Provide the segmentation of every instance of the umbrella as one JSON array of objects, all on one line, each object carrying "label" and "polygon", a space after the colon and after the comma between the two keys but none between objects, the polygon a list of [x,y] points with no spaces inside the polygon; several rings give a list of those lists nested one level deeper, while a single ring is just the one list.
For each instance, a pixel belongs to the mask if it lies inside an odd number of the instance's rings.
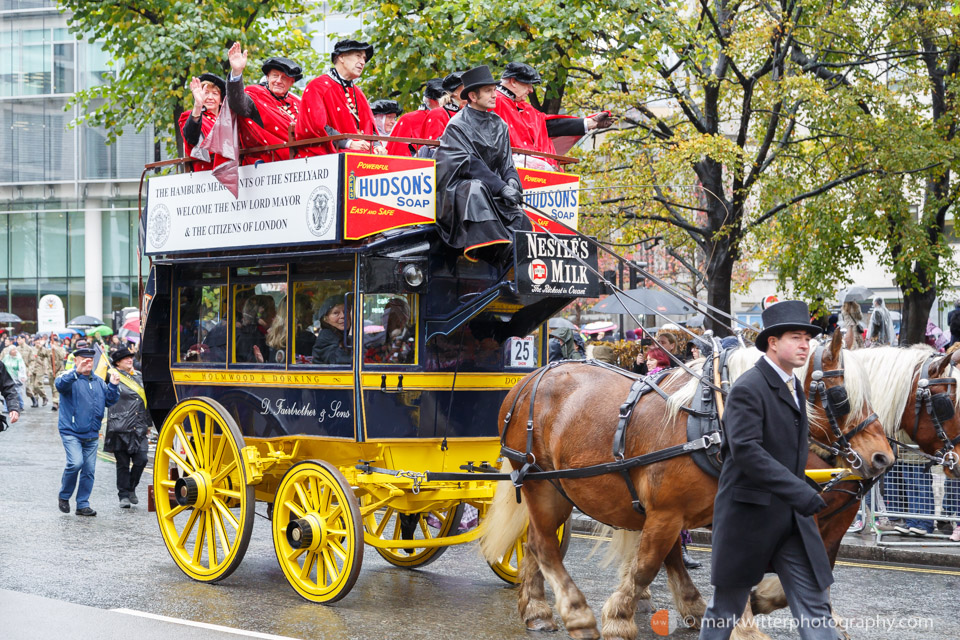
[{"label": "umbrella", "polygon": [[109,336],[114,334],[113,330],[109,327],[105,325],[101,325],[91,329],[87,329],[87,336]]},{"label": "umbrella", "polygon": [[687,319],[685,323],[687,327],[692,328],[702,327],[705,319],[703,314],[699,314]]},{"label": "umbrella", "polygon": [[18,323],[23,322],[21,318],[15,314],[6,312],[0,312],[0,323]]},{"label": "umbrella", "polygon": [[70,328],[64,328],[56,332],[61,338],[65,337],[69,337],[73,335],[82,335],[82,333],[76,329]]},{"label": "umbrella", "polygon": [[694,313],[695,309],[678,298],[665,292],[647,288],[640,288],[626,291],[622,294],[612,294],[598,302],[591,310],[597,312],[616,314],[648,314],[681,315]]},{"label": "umbrella", "polygon": [[607,321],[596,321],[598,322],[593,322],[586,325],[582,328],[582,333],[587,334],[592,334],[601,333],[609,331],[616,331],[619,326],[615,323]]},{"label": "umbrella", "polygon": [[102,319],[87,315],[82,315],[70,320],[69,325],[95,327],[102,325]]},{"label": "umbrella", "polygon": [[133,332],[138,334],[141,332],[140,321],[140,317],[135,317],[128,320],[123,324],[122,329]]},{"label": "umbrella", "polygon": [[549,328],[568,328],[578,332],[579,328],[575,324],[568,320],[564,318],[560,317],[554,317],[549,319],[549,323],[548,324]]},{"label": "umbrella", "polygon": [[874,292],[870,289],[864,286],[856,285],[842,290],[838,294],[838,298],[841,303],[852,302],[858,302],[869,299],[874,296]]}]

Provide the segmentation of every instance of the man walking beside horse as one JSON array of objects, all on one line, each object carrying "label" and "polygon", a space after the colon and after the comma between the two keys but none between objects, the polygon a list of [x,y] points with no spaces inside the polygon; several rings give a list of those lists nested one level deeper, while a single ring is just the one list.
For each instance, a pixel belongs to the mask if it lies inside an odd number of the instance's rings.
[{"label": "man walking beside horse", "polygon": [[711,583],[716,587],[702,622],[700,640],[727,640],[744,611],[752,586],[761,580],[770,565],[779,576],[802,639],[807,640],[835,640],[839,637],[832,618],[828,589],[833,580],[831,567],[813,515],[827,506],[818,492],[805,481],[804,473],[809,429],[802,384],[793,373],[807,362],[810,340],[822,331],[810,323],[808,305],[799,301],[783,301],[763,311],[763,329],[755,344],[765,355],[732,386],[726,405],[722,469],[714,507],[712,569]]}]

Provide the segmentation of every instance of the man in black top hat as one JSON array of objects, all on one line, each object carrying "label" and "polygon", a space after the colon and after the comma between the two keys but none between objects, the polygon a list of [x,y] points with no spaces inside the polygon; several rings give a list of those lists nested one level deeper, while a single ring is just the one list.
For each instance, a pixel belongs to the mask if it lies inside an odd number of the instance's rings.
[{"label": "man in black top hat", "polygon": [[532,227],[521,207],[522,193],[519,176],[513,162],[506,124],[494,113],[490,112],[495,104],[496,82],[485,64],[463,73],[461,95],[467,97],[467,106],[452,118],[440,140],[441,145],[437,153],[438,229],[445,242],[455,249],[461,249],[467,258],[473,260],[482,259],[497,265],[505,265],[510,257],[514,233],[519,230],[530,231]]},{"label": "man in black top hat", "polygon": [[[440,106],[439,102],[444,95],[443,81],[439,78],[429,79],[425,84],[422,102],[418,109],[400,117],[394,130],[393,136],[403,138],[420,138],[423,125],[428,113]],[[416,155],[420,145],[390,141],[387,145],[387,153],[391,155],[408,156]]]},{"label": "man in black top hat", "polygon": [[[265,80],[258,84],[244,87],[242,76],[247,64],[248,53],[242,49],[239,43],[234,43],[228,53],[231,68],[231,72],[227,86],[227,98],[230,110],[238,116],[238,132],[241,144],[245,148],[250,148],[285,143],[288,139],[288,127],[297,121],[300,108],[300,98],[290,92],[294,83],[302,78],[301,66],[289,58],[273,57],[266,60],[261,67]],[[243,156],[243,165],[252,164],[258,161],[269,162],[275,158],[270,152]],[[287,150],[279,150],[276,157],[282,160],[290,158]]]},{"label": "man in black top hat", "polygon": [[394,129],[398,126],[398,118],[403,112],[397,101],[385,99],[379,99],[374,101],[370,104],[377,130],[380,135],[389,136]]},{"label": "man in black top hat", "polygon": [[770,306],[762,314],[764,327],[755,344],[765,355],[733,385],[727,399],[724,420],[723,462],[713,516],[712,584],[716,587],[702,622],[700,640],[728,639],[744,609],[751,590],[771,564],[779,576],[792,612],[799,624],[800,637],[806,640],[836,640],[838,636],[832,618],[827,589],[833,581],[831,567],[813,515],[827,506],[817,491],[806,482],[804,470],[807,457],[809,429],[803,388],[793,371],[806,363],[810,339],[822,332],[818,326],[810,324],[808,306],[802,301],[783,301]]},{"label": "man in black top hat", "polygon": [[[532,66],[519,62],[509,62],[501,75],[495,111],[509,126],[511,147],[552,154],[557,154],[552,138],[563,136],[581,137],[590,130],[609,127],[613,122],[608,113],[603,112],[587,118],[547,116],[529,103],[526,99],[533,93],[535,85],[542,83],[540,75]],[[524,156],[524,161],[531,168],[553,169],[557,166],[554,160],[532,156]]]}]

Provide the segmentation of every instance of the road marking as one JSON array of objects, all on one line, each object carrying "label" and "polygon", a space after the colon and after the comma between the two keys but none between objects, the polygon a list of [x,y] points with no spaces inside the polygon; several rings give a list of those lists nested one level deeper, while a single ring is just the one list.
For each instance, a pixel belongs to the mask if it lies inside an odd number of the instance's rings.
[{"label": "road marking", "polygon": [[[865,563],[846,561],[837,561],[835,565],[859,568],[866,568],[895,571],[943,575],[960,576],[960,571],[954,570],[902,566],[894,565]],[[611,537],[576,533],[571,536],[573,537],[592,540],[609,541]],[[699,546],[687,545],[687,549],[704,552],[710,552],[712,548]]]},{"label": "road marking", "polygon": [[141,617],[183,625],[190,626],[232,634],[252,638],[258,638],[268,640],[298,640],[294,638],[244,630],[206,623],[170,617],[134,610],[123,608],[117,608],[110,611]]}]

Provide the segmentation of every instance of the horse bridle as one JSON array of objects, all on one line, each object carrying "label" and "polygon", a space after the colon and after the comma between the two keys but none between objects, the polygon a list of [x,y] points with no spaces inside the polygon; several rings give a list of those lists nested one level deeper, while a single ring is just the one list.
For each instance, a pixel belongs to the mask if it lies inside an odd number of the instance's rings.
[{"label": "horse bridle", "polygon": [[[941,465],[946,469],[953,471],[960,465],[960,456],[955,449],[960,442],[960,435],[952,439],[947,435],[942,424],[954,417],[955,412],[954,403],[949,392],[950,385],[956,387],[957,381],[953,378],[929,378],[929,368],[936,360],[938,356],[931,356],[925,360],[921,368],[915,396],[914,428],[913,439],[917,442],[919,427],[920,411],[922,407],[930,417],[937,436],[944,445],[933,455],[917,451],[913,451],[931,460],[931,464]],[[931,387],[937,385],[945,385],[948,391],[933,394]],[[892,438],[887,439],[901,448],[907,448],[904,444]],[[949,370],[954,367],[950,363]]]},{"label": "horse bridle", "polygon": [[810,388],[808,393],[809,403],[815,404],[818,396],[826,415],[831,429],[836,439],[833,445],[822,443],[811,436],[810,440],[835,456],[842,457],[855,471],[863,468],[863,461],[859,453],[850,446],[850,440],[878,419],[877,413],[872,413],[846,434],[840,428],[838,421],[850,413],[849,397],[843,385],[828,388],[823,379],[844,376],[842,352],[840,358],[840,368],[824,372],[822,365],[824,346],[820,345],[816,349],[814,354]]}]

